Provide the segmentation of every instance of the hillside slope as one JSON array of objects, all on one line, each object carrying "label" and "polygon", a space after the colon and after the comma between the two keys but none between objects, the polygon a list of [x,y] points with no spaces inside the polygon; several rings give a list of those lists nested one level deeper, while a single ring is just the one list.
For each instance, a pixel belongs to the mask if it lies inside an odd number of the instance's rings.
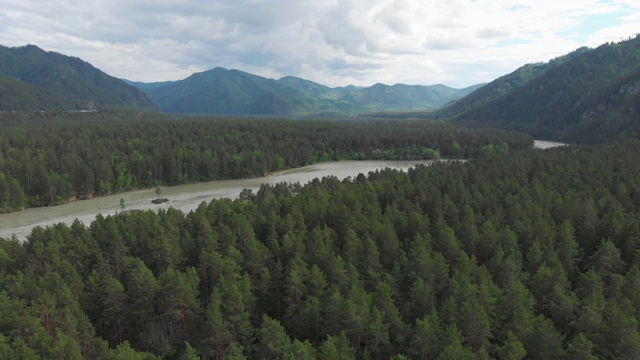
[{"label": "hillside slope", "polygon": [[152,89],[148,90],[149,95],[162,111],[170,113],[206,115],[275,115],[304,112],[303,106],[308,101],[302,95],[302,93],[278,83],[274,80],[264,78],[244,72],[220,68],[216,68],[211,70],[194,74],[185,79]]},{"label": "hillside slope", "polygon": [[17,111],[40,110],[51,109],[58,110],[74,108],[75,104],[67,98],[54,93],[41,87],[24,82],[20,80],[0,75],[0,111]]},{"label": "hillside slope", "polygon": [[542,75],[550,69],[586,52],[590,49],[586,47],[582,47],[572,52],[545,63],[526,64],[509,74],[502,76],[470,94],[439,109],[435,114],[439,118],[445,118],[456,114],[482,105],[490,101],[500,97],[525,85],[534,79]]},{"label": "hillside slope", "polygon": [[[535,137],[555,140],[584,143],[599,143],[614,140],[640,130],[640,35],[626,41],[605,44],[595,49],[581,49],[547,64],[526,66],[509,75],[498,79],[461,100],[433,114],[435,118],[448,118],[455,123],[477,126],[487,126],[524,131]],[[520,82],[511,88],[503,85],[515,78]],[[502,94],[495,89],[506,89]],[[532,76],[525,76],[528,71]]]},{"label": "hillside slope", "polygon": [[436,109],[454,100],[466,96],[481,85],[461,89],[456,89],[440,84],[429,86],[397,84],[390,86],[382,84],[376,84],[372,86],[347,95],[342,99],[347,99],[356,104],[371,104],[382,109]]},{"label": "hillside slope", "polygon": [[46,90],[65,100],[55,99],[39,101],[36,99],[47,94],[39,91],[25,93],[23,102],[29,104],[46,103],[63,104],[66,109],[81,109],[108,105],[153,108],[153,104],[146,94],[138,89],[127,84],[123,81],[107,74],[78,58],[67,56],[53,52],[47,52],[33,45],[12,48],[0,46],[0,75],[19,80],[24,83],[30,84]]}]

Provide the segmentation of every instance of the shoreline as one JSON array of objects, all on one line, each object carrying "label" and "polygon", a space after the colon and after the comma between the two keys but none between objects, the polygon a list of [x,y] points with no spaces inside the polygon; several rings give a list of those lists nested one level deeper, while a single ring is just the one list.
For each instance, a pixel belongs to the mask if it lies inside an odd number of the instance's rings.
[{"label": "shoreline", "polygon": [[[383,162],[390,161],[394,162],[413,161],[421,162],[426,161],[448,160],[450,159],[428,159],[406,160],[370,160],[366,159],[362,160],[354,160],[347,159],[341,160],[318,162],[312,164],[270,172],[254,177],[235,178],[200,181],[173,185],[161,185],[162,188],[168,189],[181,186],[186,186],[216,182],[231,181],[241,181],[259,179],[268,179],[275,176],[281,176],[297,170],[321,164],[331,164],[345,162],[356,162],[379,161]],[[66,201],[56,204],[52,204],[43,206],[25,207],[19,210],[7,212],[0,212],[0,220],[5,215],[36,209],[56,208],[78,202],[85,202],[91,200],[99,199],[112,196],[127,194],[132,192],[149,190],[155,188],[155,186],[150,187],[134,188],[120,192],[116,192],[99,195],[95,193],[89,194],[76,195],[69,197]]]},{"label": "shoreline", "polygon": [[[194,186],[200,184],[205,184],[218,182],[249,181],[259,179],[263,179],[267,180],[279,176],[283,176],[293,172],[309,167],[325,164],[337,164],[343,162],[365,162],[369,161],[384,162],[409,162],[416,161],[418,162],[433,161],[468,160],[466,159],[424,159],[420,160],[341,160],[321,162],[316,163],[299,167],[285,169],[266,173],[261,176],[245,178],[227,179],[212,180],[173,185],[164,185],[163,188],[168,189],[185,186]],[[82,203],[93,200],[101,199],[118,195],[122,196],[136,192],[147,191],[156,188],[153,186],[146,188],[136,188],[129,190],[101,195],[91,194],[79,195],[83,197],[81,198],[77,195],[69,198],[67,201],[59,204],[35,207],[26,207],[16,211],[0,213],[0,221],[5,216],[12,214],[38,209],[53,209],[77,203]],[[533,149],[547,149],[560,146],[565,146],[568,144],[553,141],[543,140],[534,140],[534,144]],[[169,203],[172,201],[169,198]],[[2,230],[0,224],[0,231]]]},{"label": "shoreline", "polygon": [[[186,212],[194,209],[203,202],[207,203],[218,198],[236,198],[244,188],[249,188],[255,191],[263,184],[274,184],[284,182],[305,184],[313,179],[332,175],[344,178],[385,168],[404,169],[420,164],[431,164],[435,160],[393,161],[367,160],[342,160],[344,161],[323,162],[273,173],[270,176],[246,179],[219,180],[163,187],[163,196],[170,200],[166,203],[155,205],[150,202],[157,197],[154,188],[150,188],[96,197],[90,200],[73,202],[49,207],[28,208],[22,211],[0,214],[0,237],[10,239],[13,232],[20,240],[24,240],[34,226],[48,226],[61,222],[70,224],[77,218],[87,226],[100,214],[107,216],[129,210],[155,211],[172,207]],[[124,200],[125,209],[120,207],[120,199]]]}]

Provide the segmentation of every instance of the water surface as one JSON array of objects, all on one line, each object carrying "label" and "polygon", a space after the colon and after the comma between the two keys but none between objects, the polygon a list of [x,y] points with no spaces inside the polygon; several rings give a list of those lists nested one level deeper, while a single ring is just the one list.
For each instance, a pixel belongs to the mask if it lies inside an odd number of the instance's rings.
[{"label": "water surface", "polygon": [[[333,175],[340,179],[356,176],[361,173],[366,174],[377,169],[390,168],[402,170],[406,170],[417,163],[426,164],[432,164],[433,160],[424,161],[347,161],[320,163],[313,165],[284,171],[265,177],[249,179],[215,181],[162,188],[162,196],[168,198],[170,202],[158,205],[152,204],[151,200],[156,198],[155,189],[148,189],[128,192],[91,199],[53,207],[31,208],[21,211],[8,214],[0,214],[0,237],[9,238],[14,234],[21,240],[25,239],[34,226],[46,226],[62,222],[70,225],[76,218],[88,225],[94,220],[97,214],[110,215],[120,211],[120,199],[124,200],[126,210],[143,210],[173,207],[186,213],[196,208],[203,202],[208,202],[216,198],[236,198],[243,188],[248,188],[255,191],[264,183],[273,184],[284,182],[304,184],[314,179]],[[535,140],[534,148],[545,149],[566,144],[540,140]]]},{"label": "water surface", "polygon": [[541,149],[547,149],[555,147],[567,145],[564,143],[541,140],[534,140],[534,148]]},{"label": "water surface", "polygon": [[149,189],[134,191],[79,201],[59,206],[36,208],[30,208],[23,211],[0,215],[0,237],[9,238],[15,234],[19,240],[24,240],[34,226],[46,226],[62,222],[70,225],[76,218],[88,225],[94,220],[97,214],[110,215],[120,211],[120,199],[124,200],[126,210],[143,210],[173,207],[186,213],[197,208],[203,202],[208,202],[216,198],[236,198],[245,187],[256,191],[262,183],[274,184],[284,182],[304,184],[314,179],[333,175],[340,179],[356,176],[361,173],[367,174],[378,169],[389,168],[403,170],[413,167],[418,163],[425,164],[432,164],[433,160],[425,161],[347,161],[322,163],[284,171],[265,177],[249,179],[215,181],[162,188],[162,196],[168,198],[170,202],[158,205],[152,204],[151,201],[156,198],[155,189]]}]

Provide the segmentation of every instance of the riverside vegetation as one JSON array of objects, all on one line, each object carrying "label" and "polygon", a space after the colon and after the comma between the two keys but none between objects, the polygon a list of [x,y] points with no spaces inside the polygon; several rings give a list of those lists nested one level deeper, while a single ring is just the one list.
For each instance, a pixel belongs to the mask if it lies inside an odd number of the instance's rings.
[{"label": "riverside vegetation", "polygon": [[161,185],[173,185],[214,180],[256,177],[275,171],[312,164],[321,161],[379,159],[409,160],[445,157],[474,157],[491,147],[502,150],[531,148],[532,138],[523,134],[498,130],[476,130],[418,122],[400,122],[302,121],[267,119],[177,118],[156,113],[140,112],[105,111],[98,113],[0,113],[0,212],[7,212],[29,207],[56,205],[75,199]]}]

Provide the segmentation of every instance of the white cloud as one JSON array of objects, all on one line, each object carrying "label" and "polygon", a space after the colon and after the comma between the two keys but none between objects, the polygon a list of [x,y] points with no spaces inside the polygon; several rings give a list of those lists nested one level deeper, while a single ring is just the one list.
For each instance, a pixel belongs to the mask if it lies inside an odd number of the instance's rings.
[{"label": "white cloud", "polygon": [[[70,1],[0,0],[0,45],[16,46],[32,43],[45,49],[80,57],[114,76],[143,81],[175,80],[218,66],[234,68],[274,78],[286,75],[298,76],[332,86],[349,84],[370,85],[376,82],[422,84],[444,83],[460,87],[491,80],[530,62],[545,61],[585,45],[594,46],[634,35],[640,28],[640,6],[633,0],[608,1],[506,0],[373,0],[365,2],[354,0],[219,0],[215,1],[149,0]],[[608,22],[600,28],[580,29],[586,21],[617,13],[616,23]]]}]

